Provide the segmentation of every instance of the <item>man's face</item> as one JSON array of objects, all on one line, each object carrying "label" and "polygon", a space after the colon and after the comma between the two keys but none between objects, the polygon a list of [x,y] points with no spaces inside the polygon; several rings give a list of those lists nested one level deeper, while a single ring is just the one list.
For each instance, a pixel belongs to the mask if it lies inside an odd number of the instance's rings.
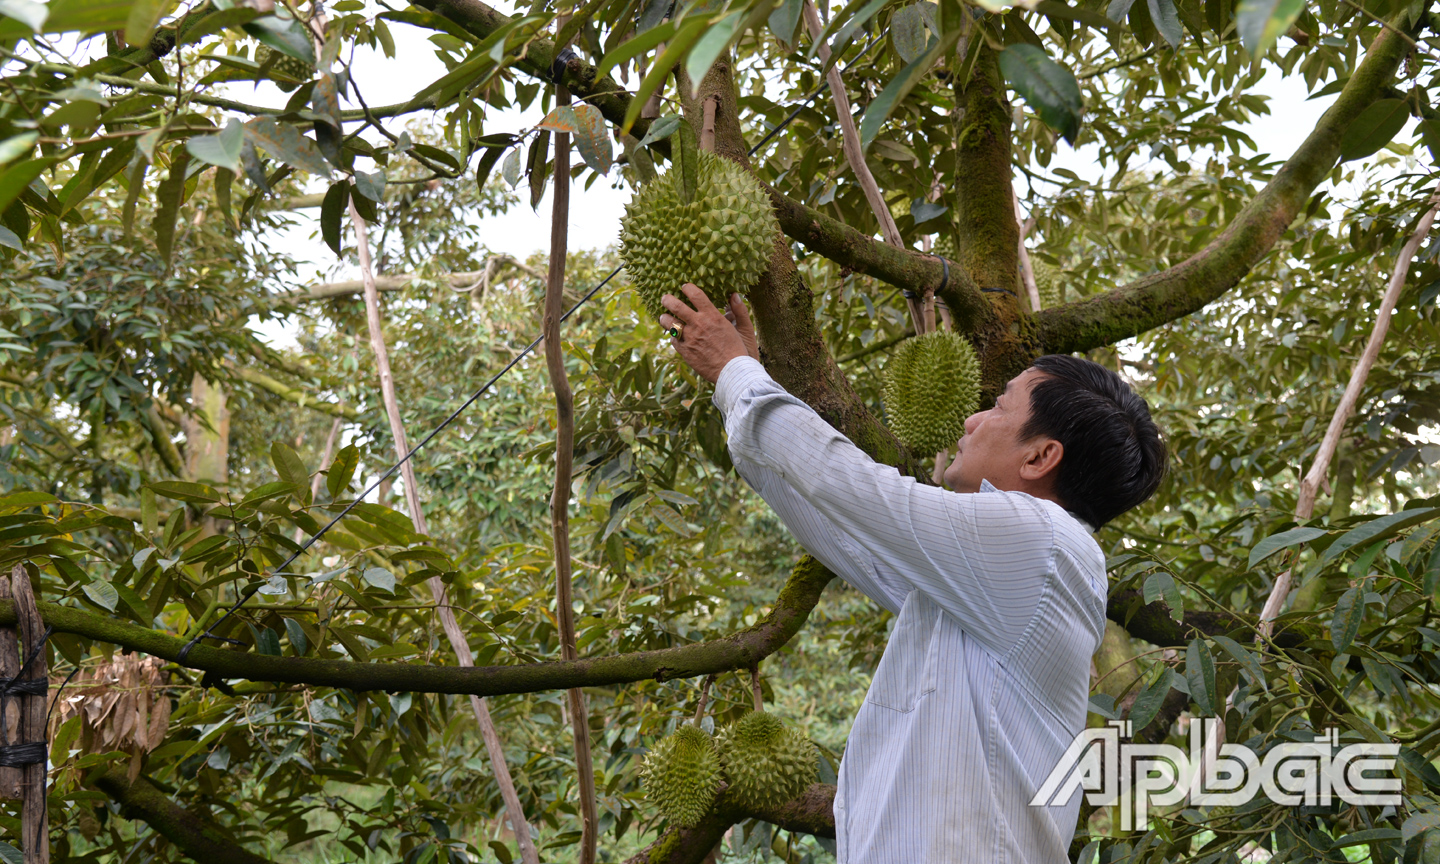
[{"label": "man's face", "polygon": [[981,480],[987,480],[998,489],[1006,491],[1030,491],[1031,472],[1025,469],[1027,462],[1034,465],[1038,441],[1021,442],[1020,434],[1030,415],[1030,390],[1044,375],[1032,367],[1010,381],[992,408],[971,415],[965,422],[965,435],[959,440],[957,453],[952,463],[944,472],[945,484],[954,491],[971,493],[979,491]]}]

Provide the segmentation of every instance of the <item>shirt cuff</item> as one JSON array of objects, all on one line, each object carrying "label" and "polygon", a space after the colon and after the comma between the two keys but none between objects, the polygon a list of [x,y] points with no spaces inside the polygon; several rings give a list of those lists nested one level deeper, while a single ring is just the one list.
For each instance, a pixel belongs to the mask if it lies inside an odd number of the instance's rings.
[{"label": "shirt cuff", "polygon": [[717,380],[713,398],[713,402],[723,415],[728,416],[738,401],[755,385],[772,380],[760,362],[747,355],[734,358],[727,362]]}]

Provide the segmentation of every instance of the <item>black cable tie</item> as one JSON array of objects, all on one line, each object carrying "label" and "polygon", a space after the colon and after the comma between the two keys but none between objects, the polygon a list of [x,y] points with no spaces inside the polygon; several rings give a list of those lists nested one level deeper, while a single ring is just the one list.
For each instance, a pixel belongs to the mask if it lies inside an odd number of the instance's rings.
[{"label": "black cable tie", "polygon": [[7,694],[18,694],[44,696],[48,690],[48,680],[44,678],[38,679],[21,680],[17,678],[0,678],[0,692]]},{"label": "black cable tie", "polygon": [[48,740],[11,745],[0,746],[0,768],[22,768],[30,765],[46,763],[48,756]]},{"label": "black cable tie", "polygon": [[942,282],[935,292],[943,291],[947,288],[950,275],[950,271],[948,259],[935,253],[934,257],[938,258],[942,262],[943,270]]},{"label": "black cable tie", "polygon": [[1001,287],[983,287],[979,290],[983,293],[999,293],[1008,294],[1013,297],[1019,297],[1014,290]]},{"label": "black cable tie", "polygon": [[566,46],[554,59],[550,70],[552,83],[559,83],[562,79],[564,73],[568,65],[569,60],[579,57],[572,47]]},{"label": "black cable tie", "polygon": [[920,296],[918,292],[908,288],[906,289],[902,289],[902,295],[907,300],[918,300]]}]

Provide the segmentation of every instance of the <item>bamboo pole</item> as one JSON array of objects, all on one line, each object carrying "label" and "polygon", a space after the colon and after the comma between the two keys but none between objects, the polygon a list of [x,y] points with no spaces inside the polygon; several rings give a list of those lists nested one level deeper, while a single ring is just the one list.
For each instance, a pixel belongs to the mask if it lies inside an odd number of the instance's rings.
[{"label": "bamboo pole", "polygon": [[[363,277],[367,322],[372,350],[375,355],[380,378],[382,398],[391,429],[397,459],[404,457],[409,450],[384,337],[366,225],[351,200],[349,207],[350,219],[356,235],[356,244]],[[524,864],[538,864],[539,856],[531,838],[529,824],[524,814],[506,762],[503,747],[484,699],[471,695],[471,702],[519,848]],[[460,666],[474,666],[473,654],[449,604],[444,585],[438,577],[432,577],[428,583],[437,604],[438,618]],[[417,532],[428,534],[412,462],[406,459],[401,469],[410,516]]]},{"label": "bamboo pole", "polygon": [[[9,627],[0,627],[0,678],[14,679],[19,673],[21,663],[16,631]],[[0,746],[11,746],[21,743],[21,699],[13,697],[5,697],[5,714],[0,726]],[[23,768],[0,768],[0,799],[19,800],[23,795]],[[12,598],[10,580],[7,575],[0,575],[0,601]]]},{"label": "bamboo pole", "polygon": [[[554,177],[551,241],[542,330],[547,370],[555,396],[557,425],[555,480],[551,500],[551,521],[556,577],[556,599],[563,660],[578,660],[573,604],[572,568],[568,514],[573,468],[574,430],[573,395],[565,368],[559,318],[564,314],[563,293],[568,238],[570,135],[558,131],[554,136]],[[598,822],[587,702],[583,690],[574,687],[567,692],[578,779],[582,825],[580,864],[595,864]],[[556,85],[556,106],[569,105],[572,99],[566,86]]]},{"label": "bamboo pole", "polygon": [[[47,759],[23,767],[22,846],[24,864],[48,864],[50,859],[47,823]],[[28,574],[22,565],[17,564],[12,571],[11,584],[18,615],[21,643],[27,659],[39,643],[45,630]],[[22,708],[21,740],[26,743],[46,741],[47,735],[47,700],[46,696],[24,695],[20,701]],[[31,664],[23,680],[48,680],[47,652],[42,646]]]}]

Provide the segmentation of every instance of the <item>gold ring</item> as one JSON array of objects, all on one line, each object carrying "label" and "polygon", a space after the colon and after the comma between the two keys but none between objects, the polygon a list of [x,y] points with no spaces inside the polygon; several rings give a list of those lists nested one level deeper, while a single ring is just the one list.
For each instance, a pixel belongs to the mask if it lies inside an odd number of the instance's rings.
[{"label": "gold ring", "polygon": [[678,340],[683,340],[683,325],[677,322],[668,331],[670,336]]}]

